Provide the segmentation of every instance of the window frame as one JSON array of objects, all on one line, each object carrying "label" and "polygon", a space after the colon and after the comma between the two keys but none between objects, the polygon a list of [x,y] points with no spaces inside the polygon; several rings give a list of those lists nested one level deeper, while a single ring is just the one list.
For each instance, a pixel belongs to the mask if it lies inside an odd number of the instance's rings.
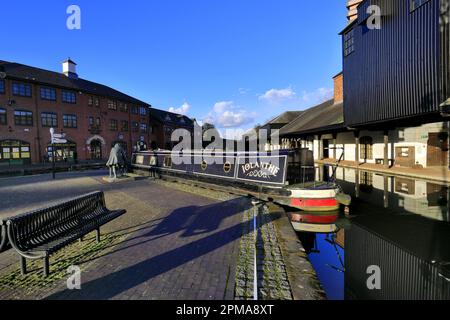
[{"label": "window frame", "polygon": [[[12,85],[11,89],[13,97],[14,96],[20,97],[24,97],[31,98],[32,96],[32,85],[28,83],[20,82],[13,82]],[[19,88],[17,93],[16,90],[15,90],[18,85]],[[21,88],[23,88],[23,94],[20,92],[22,92]],[[29,91],[28,93],[27,89],[28,87]]]},{"label": "window frame", "polygon": [[6,81],[4,79],[0,79],[0,94],[5,94],[6,92]]},{"label": "window frame", "polygon": [[[63,103],[72,104],[76,104],[77,102],[77,97],[76,92],[67,90],[61,90],[61,100]],[[68,95],[69,96],[73,97],[73,99],[67,99]]]},{"label": "window frame", "polygon": [[[63,114],[63,128],[73,129],[77,129],[78,127],[78,119],[77,115],[69,114]],[[76,125],[73,125],[74,124]]]},{"label": "window frame", "polygon": [[126,132],[130,131],[129,130],[129,122],[126,120],[121,120],[121,131]]},{"label": "window frame", "polygon": [[117,111],[117,102],[118,101],[114,100],[109,99],[107,103],[107,107],[109,111],[110,110]]},{"label": "window frame", "polygon": [[[0,108],[0,125],[7,125],[8,123],[7,114],[7,110],[3,108]],[[4,121],[1,120],[4,119]]]},{"label": "window frame", "polygon": [[[27,127],[33,126],[33,113],[32,111],[24,110],[14,110],[14,123],[16,126],[20,126]],[[24,123],[22,123],[21,119],[25,119]],[[17,113],[22,113],[18,115]],[[20,121],[17,120],[20,119]]]},{"label": "window frame", "polygon": [[[58,128],[58,117],[57,113],[51,112],[41,112],[41,126],[47,128]],[[45,117],[46,123],[49,119],[49,118],[51,119],[51,123],[50,125],[47,123],[44,124],[44,115]],[[49,117],[50,116],[52,117]]]},{"label": "window frame", "polygon": [[[353,53],[355,52],[354,31],[356,30],[353,28],[347,32],[343,35],[343,51],[344,57],[348,57],[349,56]],[[352,41],[351,42],[351,43],[348,42]]]},{"label": "window frame", "polygon": [[[49,101],[57,101],[57,93],[55,88],[49,87],[41,86],[39,91],[40,95],[40,99],[42,100]],[[45,94],[43,95],[43,91],[46,93],[51,92],[53,92],[53,98],[47,98],[49,97]]]},{"label": "window frame", "polygon": [[114,119],[110,119],[109,124],[109,130],[112,131],[118,131],[118,120]]}]

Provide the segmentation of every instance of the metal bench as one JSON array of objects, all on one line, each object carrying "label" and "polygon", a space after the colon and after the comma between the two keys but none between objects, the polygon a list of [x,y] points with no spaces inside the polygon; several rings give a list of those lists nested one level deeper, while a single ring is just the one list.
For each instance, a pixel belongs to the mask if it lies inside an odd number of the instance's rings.
[{"label": "metal bench", "polygon": [[1,219],[0,220],[0,253],[6,250],[9,246],[8,238],[7,236],[6,221]]},{"label": "metal bench", "polygon": [[44,259],[44,274],[47,278],[49,274],[49,256],[57,251],[79,239],[93,231],[97,231],[97,241],[100,241],[100,227],[126,213],[126,210],[109,211],[106,207],[105,200],[103,192],[94,192],[51,207],[41,209],[7,219],[7,232],[10,244],[17,251],[20,256],[21,268],[22,274],[26,274],[26,259]]}]

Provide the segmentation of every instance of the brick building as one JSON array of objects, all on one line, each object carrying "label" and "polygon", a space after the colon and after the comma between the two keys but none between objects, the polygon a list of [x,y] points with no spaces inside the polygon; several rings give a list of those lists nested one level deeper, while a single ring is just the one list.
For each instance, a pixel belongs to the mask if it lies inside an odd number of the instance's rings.
[{"label": "brick building", "polygon": [[162,110],[151,108],[149,112],[150,112],[150,119],[151,145],[151,149],[162,149],[171,150],[178,143],[172,141],[172,133],[177,129],[185,129],[189,131],[192,139],[194,131],[195,120],[192,119],[184,115],[169,112]]},{"label": "brick building", "polygon": [[121,143],[129,155],[137,146],[146,147],[150,142],[150,134],[148,129],[150,105],[106,86],[79,78],[76,72],[76,64],[69,59],[63,62],[63,72],[59,73],[15,63],[0,61],[0,165],[30,164],[51,161],[53,155],[49,130],[52,126],[58,134],[64,132],[69,143],[55,146],[55,161],[102,160],[107,158],[112,145],[117,142]]}]

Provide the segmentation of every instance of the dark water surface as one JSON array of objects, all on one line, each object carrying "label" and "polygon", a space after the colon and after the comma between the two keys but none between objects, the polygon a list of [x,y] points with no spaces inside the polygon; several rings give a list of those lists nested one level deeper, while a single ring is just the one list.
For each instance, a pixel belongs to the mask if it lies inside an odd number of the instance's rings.
[{"label": "dark water surface", "polygon": [[[346,217],[343,212],[337,222],[338,232],[331,234],[299,233],[299,237],[303,242],[328,298],[333,300],[356,299],[450,299],[450,231],[449,186],[422,180],[383,175],[350,169],[338,168],[336,176],[345,193],[352,195],[353,202],[350,208],[350,216]],[[369,289],[368,281],[370,277],[369,284],[377,284],[381,288]],[[331,169],[325,167],[325,178]],[[372,275],[379,276],[379,282],[375,281]]]}]

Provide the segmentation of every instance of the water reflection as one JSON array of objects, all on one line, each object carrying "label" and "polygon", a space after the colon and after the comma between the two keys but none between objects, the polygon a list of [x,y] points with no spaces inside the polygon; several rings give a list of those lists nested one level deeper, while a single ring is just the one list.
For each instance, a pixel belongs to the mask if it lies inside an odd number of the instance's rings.
[{"label": "water reflection", "polygon": [[[350,217],[345,218],[343,212],[334,225],[338,231],[326,234],[314,231],[310,226],[308,232],[298,234],[308,252],[310,258],[329,299],[450,299],[450,231],[449,190],[448,186],[417,179],[382,175],[351,169],[337,168],[336,179],[346,193],[352,195],[353,201],[350,210]],[[380,267],[382,290],[369,290],[367,286],[367,268],[373,265]],[[325,180],[332,176],[332,169],[328,167],[317,168],[317,176]],[[300,218],[300,223],[309,221]]]}]

